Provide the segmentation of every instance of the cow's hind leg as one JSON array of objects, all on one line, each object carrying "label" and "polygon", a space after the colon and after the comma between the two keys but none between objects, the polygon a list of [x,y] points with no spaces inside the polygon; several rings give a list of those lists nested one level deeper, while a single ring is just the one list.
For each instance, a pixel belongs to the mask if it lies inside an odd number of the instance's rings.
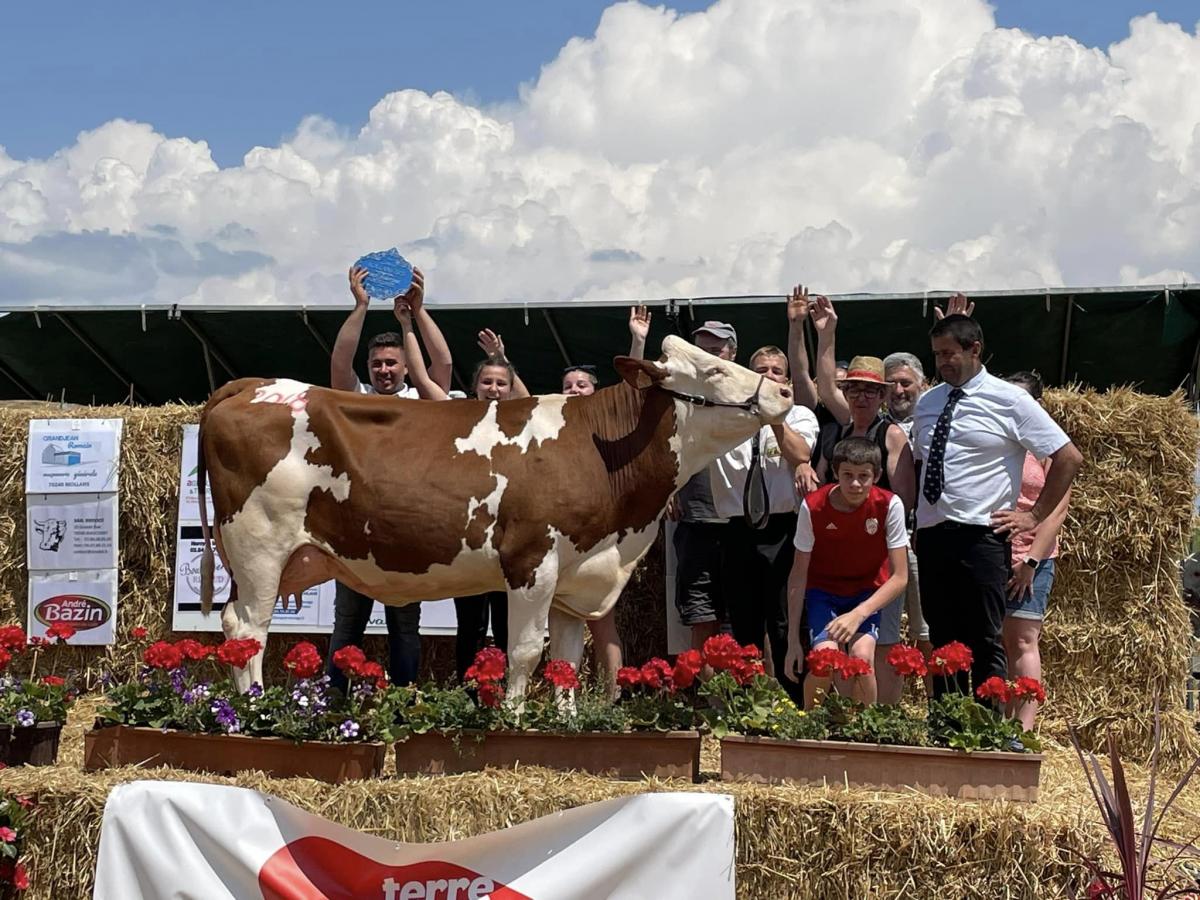
[{"label": "cow's hind leg", "polygon": [[240,692],[247,692],[253,683],[263,685],[263,663],[268,631],[278,593],[281,566],[276,572],[254,571],[243,574],[236,590],[222,610],[222,627],[226,639],[257,639],[261,645],[261,649],[249,662],[245,669],[234,669],[234,680]]}]

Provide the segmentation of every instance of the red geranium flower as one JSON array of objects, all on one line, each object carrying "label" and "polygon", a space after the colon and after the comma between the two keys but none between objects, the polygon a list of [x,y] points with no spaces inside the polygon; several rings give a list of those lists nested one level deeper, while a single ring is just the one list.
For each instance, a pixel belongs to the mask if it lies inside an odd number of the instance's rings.
[{"label": "red geranium flower", "polygon": [[374,680],[377,686],[382,682],[386,687],[386,675],[380,663],[373,661],[365,661],[355,672],[356,675],[363,678]]},{"label": "red geranium flower", "polygon": [[1040,704],[1045,703],[1046,695],[1043,685],[1038,680],[1027,676],[1022,676],[1017,678],[1012,688],[1012,697],[1023,702],[1034,701]]},{"label": "red geranium flower", "polygon": [[293,646],[283,658],[283,667],[297,677],[303,679],[311,678],[322,669],[322,659],[315,645],[307,641],[301,641]]},{"label": "red geranium flower", "polygon": [[18,652],[26,647],[27,637],[25,631],[18,625],[7,625],[0,628],[0,648],[6,649],[14,652]]},{"label": "red geranium flower", "polygon": [[1007,703],[1010,698],[1009,686],[1000,676],[991,676],[975,690],[979,698],[986,700],[990,699],[1002,703]]},{"label": "red geranium flower", "polygon": [[41,679],[44,684],[51,686],[62,686],[66,683],[63,677],[55,675],[46,675]]},{"label": "red geranium flower", "polygon": [[842,672],[849,658],[844,652],[836,648],[820,648],[810,651],[806,657],[806,667],[814,676],[822,678],[829,677],[834,673]]},{"label": "red geranium flower", "polygon": [[66,642],[76,635],[77,632],[74,626],[65,622],[54,622],[47,630],[46,634],[48,638],[57,640],[60,642]]},{"label": "red geranium flower", "polygon": [[139,640],[143,639],[147,636],[148,632],[146,628],[141,626],[136,626],[130,630],[130,637],[135,640]]},{"label": "red geranium flower", "polygon": [[492,708],[496,708],[500,706],[505,696],[505,690],[503,685],[492,681],[485,680],[478,683],[478,696],[480,704],[485,707]]},{"label": "red geranium flower", "polygon": [[0,826],[0,841],[8,843],[15,841],[17,836],[15,831],[11,828],[6,826]]},{"label": "red geranium flower", "polygon": [[13,655],[7,650],[0,648],[0,671],[3,671],[11,661]]},{"label": "red geranium flower", "polygon": [[253,657],[262,649],[262,645],[256,638],[226,640],[216,648],[216,658],[221,662],[238,669],[244,668]]},{"label": "red geranium flower", "polygon": [[631,689],[641,684],[641,671],[638,667],[627,666],[621,668],[617,671],[616,678],[618,686],[624,689]]},{"label": "red geranium flower", "polygon": [[738,660],[729,671],[737,683],[743,686],[750,683],[756,676],[764,674],[764,670],[763,665],[760,659],[750,658]]},{"label": "red geranium flower", "polygon": [[927,671],[927,665],[923,654],[918,647],[901,644],[897,644],[888,652],[886,660],[893,668],[896,673],[903,677],[923,677]]},{"label": "red geranium flower", "polygon": [[345,675],[356,675],[361,667],[366,663],[366,656],[360,647],[353,645],[348,645],[341,648],[333,654],[333,664]]},{"label": "red geranium flower", "polygon": [[550,683],[563,690],[575,689],[579,687],[579,683],[574,666],[566,660],[550,660],[545,665],[543,676]]},{"label": "red geranium flower", "polygon": [[18,862],[15,866],[12,881],[13,885],[17,890],[21,891],[28,890],[30,883],[26,869],[23,864]]},{"label": "red geranium flower", "polygon": [[28,646],[34,649],[38,649],[50,646],[50,641],[43,637],[39,636],[31,636],[28,640]]},{"label": "red geranium flower", "polygon": [[691,649],[677,655],[671,677],[676,687],[680,689],[687,689],[692,685],[703,666],[703,659],[699,651],[695,649]]},{"label": "red geranium flower", "polygon": [[719,672],[731,669],[735,663],[743,658],[744,650],[730,634],[718,634],[707,639],[703,647],[703,656],[708,665]]},{"label": "red geranium flower", "polygon": [[147,647],[143,653],[143,660],[147,666],[157,669],[168,670],[178,668],[183,662],[182,652],[173,644],[159,640]]},{"label": "red geranium flower", "polygon": [[973,659],[972,653],[968,647],[960,642],[954,641],[934,650],[929,660],[928,669],[931,674],[947,676],[966,671],[970,669]]},{"label": "red geranium flower", "polygon": [[868,660],[847,656],[842,665],[840,672],[841,677],[846,679],[868,675],[872,673],[872,668]]},{"label": "red geranium flower", "polygon": [[209,650],[205,645],[194,639],[187,638],[179,640],[175,643],[175,647],[179,650],[185,660],[194,661],[201,661],[205,659],[209,656]]},{"label": "red geranium flower", "polygon": [[503,680],[506,670],[506,657],[505,652],[496,647],[485,647],[476,654],[473,664],[465,671],[464,678],[481,684],[485,682],[497,682]]},{"label": "red geranium flower", "polygon": [[652,658],[641,667],[641,680],[644,685],[653,689],[665,688],[670,689],[672,685],[672,666],[661,658]]}]

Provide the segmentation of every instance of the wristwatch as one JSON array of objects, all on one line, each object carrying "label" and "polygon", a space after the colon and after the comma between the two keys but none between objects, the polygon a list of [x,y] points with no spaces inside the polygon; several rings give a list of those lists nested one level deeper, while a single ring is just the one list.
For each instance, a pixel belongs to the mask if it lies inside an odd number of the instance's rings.
[{"label": "wristwatch", "polygon": [[1036,572],[1042,562],[1031,557],[1027,557],[1022,560],[1022,562]]}]

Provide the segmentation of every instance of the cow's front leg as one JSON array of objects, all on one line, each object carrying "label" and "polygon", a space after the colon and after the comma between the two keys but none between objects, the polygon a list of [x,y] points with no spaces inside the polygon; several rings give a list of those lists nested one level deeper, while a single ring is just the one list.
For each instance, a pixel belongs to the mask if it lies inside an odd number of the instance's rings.
[{"label": "cow's front leg", "polygon": [[[571,663],[578,673],[583,654],[585,622],[581,619],[558,608],[552,607],[549,616],[550,655],[552,659],[563,660]],[[560,708],[575,714],[575,702],[574,690],[566,691],[555,689]]]},{"label": "cow's front leg", "polygon": [[554,571],[545,578],[540,567],[533,585],[508,589],[508,657],[509,671],[507,696],[510,703],[515,705],[518,712],[523,712],[523,699],[534,671],[541,657],[556,580]]}]

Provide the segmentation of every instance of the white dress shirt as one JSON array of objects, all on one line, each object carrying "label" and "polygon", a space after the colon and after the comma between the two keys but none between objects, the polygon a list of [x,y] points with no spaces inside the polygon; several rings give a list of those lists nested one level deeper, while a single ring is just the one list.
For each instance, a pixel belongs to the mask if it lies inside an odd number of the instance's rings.
[{"label": "white dress shirt", "polygon": [[[711,490],[716,514],[723,519],[744,516],[743,498],[747,474],[750,465],[752,438],[710,463]],[[765,425],[760,431],[760,458],[766,483],[770,514],[793,512],[798,508],[793,469],[783,457],[771,427]],[[816,441],[818,426],[815,414],[805,406],[795,405],[787,415],[785,426],[797,434],[808,444],[810,452]]]},{"label": "white dress shirt", "polygon": [[[403,399],[419,399],[419,394],[415,387],[404,382],[399,389],[391,395]],[[378,393],[372,385],[359,382],[357,392],[362,394],[377,395]]]},{"label": "white dress shirt", "polygon": [[[990,375],[984,367],[977,375],[959,387],[964,393],[953,410],[944,458],[942,495],[934,506],[922,494],[928,467],[923,464],[916,516],[918,529],[948,521],[979,525],[990,525],[992,512],[1015,508],[1019,493],[1026,450],[1041,461],[1069,443],[1069,437],[1024,389]],[[914,416],[914,458],[928,461],[935,427],[953,386],[943,383],[925,392],[919,399]]]}]

